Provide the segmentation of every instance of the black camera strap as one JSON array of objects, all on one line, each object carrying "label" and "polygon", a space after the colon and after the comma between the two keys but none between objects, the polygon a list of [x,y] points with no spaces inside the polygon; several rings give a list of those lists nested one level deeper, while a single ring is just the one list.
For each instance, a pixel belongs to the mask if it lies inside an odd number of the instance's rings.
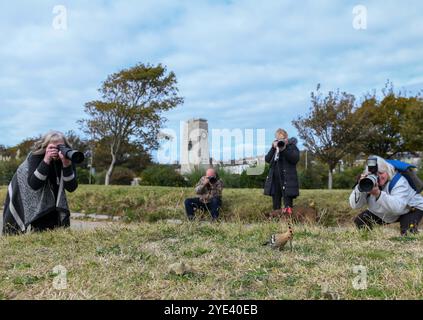
[{"label": "black camera strap", "polygon": [[61,174],[59,174],[57,167],[56,161],[53,161],[53,167],[55,172],[56,180],[57,185],[60,185],[60,180]]}]

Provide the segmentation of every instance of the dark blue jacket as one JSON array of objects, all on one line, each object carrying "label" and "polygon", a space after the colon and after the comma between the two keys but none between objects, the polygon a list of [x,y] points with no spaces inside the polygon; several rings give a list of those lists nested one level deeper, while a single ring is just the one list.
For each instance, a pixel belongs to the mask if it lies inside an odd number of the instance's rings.
[{"label": "dark blue jacket", "polygon": [[[274,161],[276,150],[273,146],[265,157],[265,161],[270,164],[270,169],[266,181],[263,194],[273,196],[275,188],[282,188],[282,193],[286,196],[296,198],[299,194],[299,185],[296,167],[297,163],[299,162],[300,154],[298,147],[296,146],[297,142],[297,138],[290,138],[285,149],[279,153],[279,157],[278,161]],[[279,174],[281,181],[275,178]]]}]

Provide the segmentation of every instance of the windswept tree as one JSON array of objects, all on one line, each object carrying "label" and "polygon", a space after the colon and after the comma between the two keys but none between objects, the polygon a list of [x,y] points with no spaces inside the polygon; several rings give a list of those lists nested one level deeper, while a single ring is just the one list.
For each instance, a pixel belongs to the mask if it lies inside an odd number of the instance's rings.
[{"label": "windswept tree", "polygon": [[402,136],[405,142],[404,148],[411,152],[423,151],[423,98],[420,96],[417,96],[408,98],[408,105],[400,130]]},{"label": "windswept tree", "polygon": [[[144,150],[142,145],[140,145],[134,142],[123,141],[119,151],[116,155],[116,160],[115,167],[125,167],[137,173],[141,172],[144,169],[152,162],[151,155]],[[93,152],[93,162],[97,170],[102,171],[107,170],[110,164],[109,158],[110,153],[109,148],[110,143],[107,139],[103,139],[95,142],[93,146],[95,152]]]},{"label": "windswept tree", "polygon": [[357,111],[363,117],[367,120],[363,128],[362,152],[366,154],[376,154],[386,158],[393,157],[398,153],[405,152],[423,151],[423,141],[422,137],[423,127],[423,101],[421,97],[417,96],[412,96],[408,97],[400,92],[395,92],[392,83],[388,82],[382,90],[382,97],[378,98],[375,93],[366,95]]},{"label": "windswept tree", "polygon": [[158,145],[157,136],[161,127],[166,119],[161,114],[165,111],[172,109],[183,103],[183,98],[178,95],[176,75],[172,72],[167,72],[166,68],[160,64],[156,66],[139,64],[133,67],[110,75],[99,90],[102,99],[89,102],[85,104],[85,111],[90,118],[80,120],[81,128],[92,138],[96,140],[108,141],[108,145],[110,153],[110,164],[106,175],[105,184],[108,185],[120,151],[123,144],[133,141],[142,146],[145,151],[157,149]]},{"label": "windswept tree", "polygon": [[354,112],[355,108],[355,97],[345,92],[340,93],[339,90],[335,92],[329,92],[327,96],[323,97],[319,90],[321,85],[318,85],[316,92],[311,92],[311,104],[310,113],[304,117],[298,117],[293,123],[299,133],[300,138],[304,141],[304,146],[316,156],[321,161],[326,164],[329,170],[328,188],[332,190],[332,173],[341,159],[348,154],[357,149],[357,140],[361,134],[363,119],[358,117]]}]

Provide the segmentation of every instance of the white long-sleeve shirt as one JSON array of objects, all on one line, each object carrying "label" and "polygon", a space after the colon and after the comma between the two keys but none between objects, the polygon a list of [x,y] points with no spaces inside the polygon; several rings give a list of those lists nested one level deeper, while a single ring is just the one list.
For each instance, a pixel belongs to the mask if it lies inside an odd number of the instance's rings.
[{"label": "white long-sleeve shirt", "polygon": [[409,212],[411,207],[412,208],[423,210],[423,197],[421,194],[417,194],[415,190],[411,187],[406,179],[402,175],[389,194],[389,182],[385,185],[378,198],[374,196],[358,190],[358,184],[353,190],[349,198],[350,206],[354,209],[362,208],[366,205],[368,206],[368,210],[380,218],[387,223],[392,223],[397,221],[400,216]]}]

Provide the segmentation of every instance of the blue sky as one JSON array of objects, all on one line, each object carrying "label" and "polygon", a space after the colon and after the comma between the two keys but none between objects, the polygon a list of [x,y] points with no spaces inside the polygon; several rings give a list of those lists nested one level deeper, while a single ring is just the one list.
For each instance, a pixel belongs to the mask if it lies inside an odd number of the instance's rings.
[{"label": "blue sky", "polygon": [[[28,137],[39,135],[51,129],[78,131],[77,120],[84,117],[83,106],[85,102],[98,98],[97,90],[107,75],[140,62],[153,64],[162,63],[176,73],[181,96],[185,97],[185,104],[165,114],[168,119],[167,127],[179,131],[179,121],[200,117],[208,119],[210,128],[267,129],[267,145],[278,127],[286,128],[292,137],[297,134],[290,121],[308,111],[311,91],[321,82],[323,91],[339,88],[359,96],[369,91],[381,89],[389,78],[398,89],[404,88],[415,92],[423,88],[423,1],[273,1],[267,0],[211,1],[99,1],[76,1],[20,1],[0,3],[0,144],[11,146]],[[362,4],[367,8],[367,28],[359,31],[353,27],[353,7]],[[52,25],[55,15],[52,8],[63,4],[67,11],[67,30],[55,30]]]}]

